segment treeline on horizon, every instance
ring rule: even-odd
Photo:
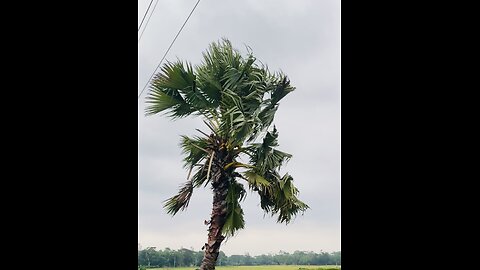
[[[260,255],[251,257],[248,253],[244,255],[234,255],[228,256],[221,250],[217,262],[217,266],[264,265],[341,265],[341,251],[328,253],[326,252],[316,253],[309,251],[297,251],[290,253],[281,251],[276,254]],[[154,246],[138,251],[138,265],[142,266],[159,267],[191,267],[200,266],[204,253],[203,251],[196,251],[184,248],[178,250],[174,250],[167,248],[157,251]]]

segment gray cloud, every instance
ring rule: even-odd
[[[211,42],[227,36],[235,47],[245,52],[244,44],[249,45],[258,59],[274,71],[281,70],[289,76],[296,91],[283,100],[274,122],[280,132],[279,141],[281,150],[292,153],[294,158],[281,170],[292,174],[300,191],[300,198],[310,205],[311,209],[287,226],[275,223],[275,217],[265,216],[258,206],[259,200],[255,194],[249,194],[243,205],[247,227],[221,247],[228,255],[248,252],[253,255],[263,253],[300,250],[325,251],[340,250],[340,22],[340,1],[273,1],[224,1],[202,0],[177,40],[166,59],[173,60],[177,57],[195,64],[200,63],[203,52]],[[138,240],[144,247],[150,246],[178,248],[182,247],[194,247],[197,251],[205,241],[207,234],[203,220],[208,218],[211,210],[211,192],[208,188],[195,190],[189,208],[173,217],[168,216],[162,208],[162,201],[175,194],[180,184],[186,180],[187,171],[183,169],[179,135],[192,135],[196,133],[195,128],[204,128],[200,118],[189,118],[173,121],[161,116],[144,117],[144,94],[139,102],[138,125],[139,194],[138,209]],[[138,62],[138,85],[141,90],[193,6],[197,0],[181,1],[168,0],[160,2],[139,45]],[[139,1],[139,24],[149,1]]]

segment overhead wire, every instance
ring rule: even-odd
[[[144,15],[140,24],[138,28],[138,29],[137,33],[139,31],[147,14],[153,1],[154,0],[151,0],[149,5]]]
[[[158,3],[158,0],[156,0],[156,1],[151,13],[150,14],[142,31],[139,38],[138,39],[138,43],[139,43],[142,37],[144,32],[147,27],[151,17],[152,17],[153,14]]]
[[[200,0],[197,1],[197,2],[188,16],[178,32],[177,33],[173,40],[168,48],[157,66],[144,86],[142,90],[138,96],[138,100],[140,97],[155,74],[155,73],[161,65],[163,61],[173,45],[179,35],[188,21],[192,14],[196,8],[200,1]]]

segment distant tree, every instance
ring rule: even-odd
[[[292,264],[287,262],[289,262],[291,260],[293,260],[293,258],[288,252],[280,251],[279,254],[278,254],[274,256],[274,262],[275,260],[276,264],[283,265],[288,264]],[[289,257],[290,259],[289,261]]]
[[[149,248],[142,250],[139,253],[139,264],[142,265],[148,266],[157,265],[158,258],[158,254],[154,247],[149,247]]]
[[[241,265],[276,265],[280,264],[285,265],[341,265],[341,251],[329,253],[326,252],[316,253],[309,251],[295,251],[292,255],[284,251],[274,255],[260,255],[253,257],[247,253],[243,255],[234,255],[228,256],[221,250],[217,261],[219,265],[225,266],[232,265],[236,266]],[[199,266],[204,254],[200,251],[195,251],[187,249],[172,250],[168,248],[158,251],[154,248],[149,248],[138,251],[138,266],[162,267],[174,267],[172,266],[183,267]]]
[[[196,251],[195,258],[195,264],[196,266],[200,266],[201,263],[203,259],[204,253],[205,252],[198,251],[197,253]]]
[[[245,265],[249,266],[254,264],[254,258],[249,255],[249,253],[247,253],[244,255],[243,264],[244,265]]]
[[[194,251],[188,249],[182,248],[179,252],[178,266],[192,266],[194,263]]]
[[[290,154],[278,150],[278,132],[275,126],[269,130],[281,100],[295,89],[286,76],[281,73],[271,73],[265,66],[256,64],[256,59],[250,52],[245,59],[225,38],[222,42],[212,43],[203,56],[203,63],[193,68],[191,64],[180,61],[164,64],[160,73],[152,80],[151,89],[147,99],[146,115],[164,113],[173,120],[191,115],[202,116],[210,134],[197,129],[203,136],[192,137],[182,136],[181,147],[185,155],[185,168],[189,170],[187,181],[180,189],[179,193],[166,201],[165,206],[168,213],[174,215],[188,206],[194,188],[210,185],[213,191],[213,201],[211,219],[205,222],[209,227],[208,239],[204,246],[204,255],[200,268],[204,270],[213,270],[217,261],[222,241],[244,227],[244,213],[239,203],[245,198],[246,192],[241,180],[260,196],[260,206],[265,212],[278,215],[277,221],[288,224],[296,215],[307,210],[308,206],[297,198],[298,190],[293,183],[293,177],[287,173],[282,176],[279,172],[280,168],[291,158]],[[242,156],[247,159],[247,163],[240,162]]]
[[[146,253],[145,255],[146,251],[144,250],[142,250],[138,252],[138,265],[144,266],[148,264],[146,257]]]
[[[242,265],[243,265],[244,261],[243,256],[241,255],[232,255],[230,256],[229,257],[229,262],[232,263],[230,264],[235,266]]]
[[[267,255],[258,255],[260,256],[256,256],[255,259],[256,265],[267,265],[274,264],[272,257],[273,256]]]
[[[336,251],[338,252],[332,252],[330,256],[331,256],[331,259],[330,264],[341,265],[341,251]]]
[[[228,258],[224,252],[222,251],[220,251],[219,254],[217,262],[218,262],[218,265],[227,265],[228,263]]]

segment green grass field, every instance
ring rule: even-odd
[[[330,265],[316,265],[318,266],[310,265],[266,265],[264,266],[216,266],[215,269],[218,270],[299,270],[299,268],[310,269],[331,269],[333,268],[340,269],[340,266]],[[168,270],[195,270],[197,267],[180,267],[178,268],[150,268],[151,270],[155,269]]]

